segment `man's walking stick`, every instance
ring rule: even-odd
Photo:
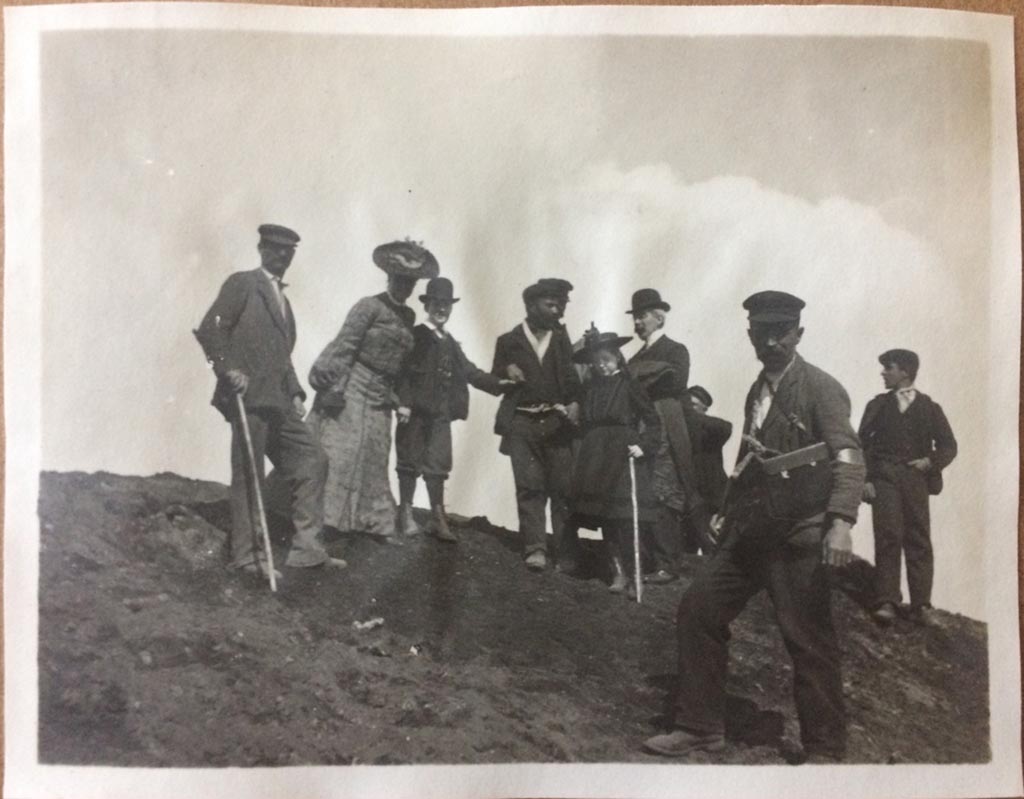
[[[635,458],[628,456],[631,485],[631,494],[633,517],[634,570],[634,578],[636,589],[636,596],[638,604],[642,602],[642,585],[640,543],[637,491],[635,467]]]
[[[270,541],[259,478],[259,473],[256,462],[245,409],[241,393],[235,394],[241,429],[243,434],[252,487],[255,496],[258,512],[259,534],[263,541],[271,590],[276,593],[276,581],[272,550]]]

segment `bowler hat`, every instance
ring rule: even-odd
[[[668,303],[663,301],[659,292],[655,289],[645,288],[634,292],[632,296],[631,309],[626,311],[627,314],[638,315],[648,310],[655,309],[659,309],[666,312],[670,311],[671,307]]]
[[[699,385],[688,387],[687,393],[697,398],[704,406],[709,407],[713,404],[712,395],[703,387]]]
[[[613,332],[600,332],[592,327],[584,336],[583,348],[573,354],[573,362],[578,363],[587,363],[596,350],[618,350],[633,339],[628,336],[620,336]]]
[[[425,279],[437,277],[439,273],[439,265],[434,256],[420,244],[407,239],[403,241],[396,241],[380,245],[373,250],[373,261],[377,266],[390,275]]]
[[[300,240],[299,235],[294,231],[284,226],[273,224],[263,224],[258,227],[258,231],[261,241],[266,241],[271,243],[289,246],[295,246]]]
[[[425,302],[429,299],[451,302],[453,304],[460,300],[453,296],[453,284],[449,279],[442,277],[436,277],[429,281],[426,288],[425,293],[419,296],[420,302]]]
[[[569,298],[569,293],[574,288],[570,281],[558,278],[542,278],[524,290],[522,294],[524,302],[529,302],[538,298],[554,298],[567,302]]]
[[[800,313],[806,303],[793,295],[780,291],[768,290],[753,294],[745,300],[742,307],[748,311],[748,318],[750,322],[770,323],[791,322],[800,322]]]

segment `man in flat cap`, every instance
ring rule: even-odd
[[[699,385],[689,387],[684,397],[689,406],[686,417],[692,440],[696,488],[698,493],[705,501],[708,515],[718,514],[721,510],[728,479],[724,466],[722,449],[732,435],[732,423],[708,413],[714,399],[705,388]],[[699,549],[705,554],[710,554],[713,548],[707,527],[698,525],[693,517],[688,517],[684,522],[684,550],[692,553]]]
[[[830,613],[830,594],[826,566],[844,566],[852,557],[851,525],[855,522],[864,483],[865,465],[858,438],[850,423],[850,402],[846,391],[833,377],[804,361],[796,351],[804,331],[799,322],[803,301],[783,292],[767,291],[750,296],[743,305],[749,313],[749,337],[763,368],[747,395],[740,460],[726,500],[719,548],[681,598],[677,619],[679,669],[673,731],[646,740],[647,750],[667,756],[684,757],[695,751],[717,751],[724,747],[729,625],[755,594],[767,588],[794,669],[794,695],[804,750],[810,762],[836,762],[845,755],[846,733],[839,651]]]
[[[495,422],[495,433],[502,437],[501,452],[510,456],[515,483],[518,513],[526,564],[530,570],[541,571],[547,567],[546,508],[549,502],[554,538],[555,556],[568,564],[571,559],[571,543],[564,540],[568,515],[567,498],[573,461],[572,446],[581,388],[580,378],[573,364],[570,338],[561,322],[572,285],[563,279],[549,278],[541,280],[522,291],[527,319],[497,339],[492,372],[498,378],[515,380],[518,384],[502,398]]]
[[[663,332],[670,306],[655,289],[645,288],[634,292],[628,314],[632,315],[635,334],[644,344],[629,360],[629,369],[636,380],[643,386],[654,403],[662,422],[661,444],[654,456],[653,489],[657,510],[654,522],[644,527],[642,541],[646,573],[643,581],[654,584],[672,582],[678,578],[679,559],[683,548],[684,522],[689,516],[707,518],[700,511],[700,503],[696,489],[692,442],[683,401],[689,377],[690,357],[686,346],[673,340]]]
[[[937,622],[930,603],[934,567],[930,534],[929,495],[938,494],[942,487],[942,472],[957,455],[957,443],[949,423],[940,405],[914,387],[920,361],[916,353],[905,349],[892,349],[879,356],[886,392],[873,398],[866,407],[859,430],[864,447],[868,471],[865,499],[872,504],[875,551],[876,606],[872,616],[881,624],[888,625],[895,620],[901,600],[901,552],[905,555],[912,621],[925,626],[932,626]]]
[[[286,563],[287,567],[344,566],[344,561],[330,559],[318,540],[322,519],[322,501],[327,460],[303,420],[305,393],[297,379],[290,357],[296,338],[295,319],[281,281],[293,258],[300,237],[294,231],[278,225],[266,224],[258,227],[261,267],[229,276],[195,333],[218,379],[212,403],[232,425],[231,466],[231,567],[251,573],[267,572],[263,549],[256,537],[254,494],[248,488],[246,447],[237,412],[237,395],[242,395],[259,477],[262,484],[265,456],[271,460],[280,476],[291,487],[292,517],[296,531]]]

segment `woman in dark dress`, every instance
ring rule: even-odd
[[[629,338],[594,330],[587,335],[583,349],[574,355],[574,362],[591,365],[591,373],[580,408],[581,442],[576,456],[570,494],[571,523],[575,526],[601,531],[607,547],[612,571],[611,591],[618,593],[628,590],[631,596],[636,589],[631,576],[633,540],[633,503],[629,461],[633,458],[636,471],[637,502],[641,524],[653,520],[655,508],[650,488],[651,457],[660,439],[660,422],[658,414],[643,388],[631,378],[619,349]]]

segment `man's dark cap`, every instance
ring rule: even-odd
[[[696,397],[704,405],[710,408],[713,403],[712,397],[706,389],[699,385],[695,385],[687,389],[687,393]]]
[[[524,302],[530,302],[535,299],[542,298],[553,298],[567,302],[569,298],[569,293],[574,287],[569,281],[558,278],[542,278],[532,285],[527,287],[522,294]]]
[[[657,309],[667,312],[671,310],[671,306],[661,298],[660,294],[656,289],[644,288],[633,293],[631,301],[631,308],[625,312],[636,316],[648,310]]]
[[[748,312],[748,318],[750,322],[771,323],[792,322],[797,324],[800,320],[800,313],[806,303],[793,295],[779,291],[769,290],[753,294],[744,301],[743,306]]]
[[[276,244],[290,246],[295,246],[300,240],[300,236],[294,231],[284,226],[273,224],[263,224],[258,227],[258,231],[261,241],[265,241]]]
[[[429,299],[451,302],[452,304],[456,303],[460,300],[454,297],[453,283],[448,279],[443,277],[437,277],[429,280],[424,294],[419,296],[420,302],[425,302]]]
[[[916,374],[920,364],[919,357],[915,352],[905,349],[898,348],[889,350],[881,354],[878,359],[880,364],[884,366],[894,363],[905,371]]]

